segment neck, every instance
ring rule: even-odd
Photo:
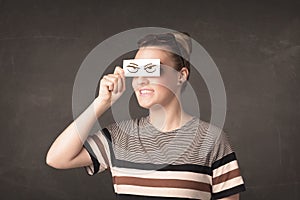
[[[163,132],[170,131],[179,128],[185,123],[191,119],[193,117],[184,112],[182,108],[181,102],[176,98],[173,98],[168,104],[163,106],[157,104],[153,106],[149,109],[149,115],[151,124],[159,130]]]

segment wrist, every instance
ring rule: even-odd
[[[100,117],[102,114],[103,113],[110,107],[110,103],[105,101],[102,99],[98,97],[94,99],[93,104],[94,109],[95,113],[98,116],[96,117]]]

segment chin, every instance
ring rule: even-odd
[[[152,106],[148,106],[139,104],[139,106],[145,109],[150,109],[151,107]]]
[[[150,109],[154,104],[150,102],[149,103],[145,102],[142,102],[138,100],[138,102],[139,106],[146,109]]]
[[[138,97],[136,93],[136,98],[139,105],[141,107],[146,109],[150,109],[153,105],[158,104],[154,102],[152,98],[152,100],[150,99],[148,100],[141,98]]]
[[[150,102],[140,101],[138,99],[138,102],[139,106],[143,108],[148,109],[152,108],[155,109],[160,108],[165,106],[162,105],[166,105],[161,102],[154,101]]]

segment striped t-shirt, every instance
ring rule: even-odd
[[[225,132],[210,124],[201,120],[197,117],[194,117],[180,128],[166,132],[161,132],[152,125],[149,120],[149,116],[138,119],[134,119],[117,122],[111,124],[94,134],[89,136],[85,142],[84,146],[90,154],[93,164],[84,167],[89,175],[93,175],[101,172],[107,169],[111,172],[114,189],[118,199],[123,200],[138,200],[189,199],[199,199],[206,200],[223,198],[244,191],[245,187],[239,168],[236,156],[229,142]]]

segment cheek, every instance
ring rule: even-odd
[[[133,79],[132,77],[131,85],[134,91],[137,87],[138,89],[138,81],[136,77],[134,77]]]
[[[153,79],[150,83],[154,85],[154,84],[161,89],[160,90],[162,89],[163,86],[164,89],[168,89],[172,91],[176,91],[175,90],[177,86],[177,82],[176,77],[172,77],[168,76],[170,77],[162,77],[155,79]]]
[[[134,85],[136,85],[136,81],[133,79],[132,79],[131,83],[133,90],[136,86]]]

